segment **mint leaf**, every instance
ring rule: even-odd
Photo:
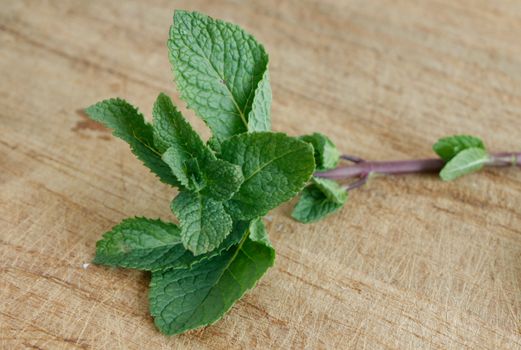
[[[183,116],[177,109],[170,98],[162,92],[157,98],[153,108],[154,142],[159,150],[163,153],[169,148],[173,147],[176,148],[184,160],[192,158],[205,159],[215,159],[211,151],[205,144],[197,133]]]
[[[271,113],[270,108],[271,110],[272,95],[269,77],[269,72],[267,68],[255,91],[255,95],[253,99],[252,109],[248,117],[248,132],[259,131],[271,131],[271,119],[270,117]]]
[[[249,239],[246,234],[241,242],[220,255],[195,265],[190,269],[179,269],[153,272],[151,281],[149,295],[150,312],[154,318],[156,326],[164,333],[170,335],[212,324],[222,317],[247,290],[253,287],[266,271],[274,263],[275,253],[273,249],[263,243]]]
[[[169,165],[172,172],[183,186],[195,192],[200,192],[219,200],[228,200],[233,193],[237,191],[243,179],[240,168],[223,160],[216,159],[211,150],[204,143],[199,136],[176,108],[169,97],[164,94],[159,94],[153,109],[154,121],[154,140],[158,148],[164,152],[162,156],[163,161]]]
[[[300,198],[292,213],[292,217],[298,221],[305,223],[309,223],[317,221],[335,212],[343,206],[347,200],[348,194],[346,190],[344,189],[334,181],[326,179],[317,178],[313,178],[313,183],[304,189]]]
[[[202,166],[202,171],[204,179],[204,186],[200,192],[205,195],[221,201],[230,199],[235,192],[236,194],[244,180],[243,174],[240,166],[228,162],[220,159],[205,162]]]
[[[460,152],[465,149],[474,148],[479,148],[485,150],[485,146],[482,140],[476,137],[468,135],[453,135],[455,136],[445,137],[440,139],[433,145],[433,149],[443,160],[447,162],[457,155]]]
[[[185,191],[181,191],[176,198],[172,201],[171,208],[178,218],[181,225],[181,240],[186,249],[190,250],[195,255],[199,255],[213,250],[218,247],[230,232],[232,228],[232,222],[231,218],[226,212],[222,203],[211,198],[200,194]]]
[[[115,266],[118,266],[148,270],[152,270],[174,262],[180,258],[186,251],[182,245],[180,239],[180,231],[177,225],[156,220],[141,218],[131,218],[123,220],[120,224],[113,227],[112,230],[103,235],[103,239],[98,241],[96,245],[96,255],[93,263]]]
[[[195,256],[182,245],[180,231],[176,224],[145,218],[130,218],[124,220],[102,236],[104,237],[96,243],[96,255],[93,262],[97,264],[146,270],[155,270],[167,268],[188,268],[194,264],[217,255],[239,242],[248,226],[248,222],[237,222],[234,226],[232,232],[217,249],[206,254]]]
[[[163,155],[162,159],[170,166],[172,171],[182,184],[187,188],[194,192],[200,192],[200,193],[218,200],[228,200],[239,188],[243,180],[241,167],[220,159],[210,159],[199,161],[194,158],[183,160],[183,155],[178,152],[178,148],[174,147],[170,147]]]
[[[340,158],[340,153],[332,141],[326,136],[322,134],[318,133],[312,133],[314,134],[301,136],[300,139],[313,145],[316,165],[317,170],[326,170],[334,168],[337,166]]]
[[[250,233],[249,238],[254,241],[263,243],[264,244],[269,247],[272,247],[271,243],[268,236],[266,228],[263,221],[262,222],[262,218],[257,218],[253,220],[252,220],[249,227]]]
[[[177,86],[182,98],[208,125],[217,139],[221,141],[233,135],[249,131],[269,129],[270,123],[271,92],[267,73],[268,57],[263,47],[250,35],[237,26],[195,12],[175,11],[173,24],[168,42],[170,60],[172,64]]]
[[[344,204],[348,197],[348,192],[344,189],[335,181],[323,178],[313,177],[312,181],[315,186],[326,196],[328,200],[340,204]]]
[[[311,176],[314,170],[314,161],[312,148],[309,144],[281,133],[258,132],[238,135],[223,142],[221,146],[222,158],[233,164],[241,165],[244,179],[240,188],[226,204],[227,209],[233,217],[242,220],[249,220],[265,214],[271,209],[288,200],[298,193]]]
[[[203,163],[216,158],[206,146],[199,136],[176,108],[169,97],[161,93],[156,100],[153,108],[154,130],[154,142],[156,146],[162,153],[162,160],[170,166],[171,171],[181,184],[185,187],[193,190],[192,176],[199,176],[198,171],[186,163],[193,159],[200,159]]]
[[[193,191],[198,192],[202,186],[201,171],[199,167],[199,163],[196,158],[187,158],[187,155],[179,148],[174,146],[167,149],[162,156],[162,160],[169,166],[171,171],[181,184],[185,187]]]
[[[144,119],[137,109],[124,100],[117,98],[102,101],[87,108],[85,111],[90,118],[105,125],[107,127],[113,130],[113,135],[120,138],[129,144],[133,153],[154,173],[159,177],[162,182],[175,186],[179,186],[179,183],[168,167],[161,159],[161,152],[155,147],[153,137],[153,129]]]
[[[483,148],[469,148],[461,151],[444,166],[440,173],[440,177],[445,181],[453,180],[461,176],[480,170],[489,160],[489,155]]]
[[[220,142],[218,141],[216,137],[212,136],[207,141],[207,146],[211,149],[217,154],[220,154],[221,150]]]

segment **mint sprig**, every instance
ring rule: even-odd
[[[181,97],[209,126],[214,136],[205,143],[187,121],[168,96],[160,93],[154,105],[152,125],[147,123],[137,109],[121,99],[106,100],[86,109],[88,116],[112,129],[115,135],[128,142],[136,156],[164,182],[178,188],[179,192],[170,205],[180,224],[144,218],[126,219],[104,235],[97,245],[95,263],[151,271],[150,310],[159,329],[166,334],[175,334],[215,322],[257,281],[274,262],[275,253],[269,242],[261,217],[302,190],[316,169],[313,147],[306,142],[283,134],[270,132],[271,89],[269,84],[268,57],[264,49],[253,37],[234,25],[193,12],[176,11],[168,45],[175,78]]]
[[[306,223],[315,222],[341,209],[347,201],[349,191],[365,185],[371,174],[397,174],[439,171],[442,180],[451,180],[487,166],[520,165],[521,153],[488,154],[481,140],[472,136],[458,135],[441,139],[432,147],[441,158],[404,161],[376,162],[341,154],[329,138],[319,133],[297,137],[271,131],[271,92],[268,67],[268,56],[263,46],[238,26],[194,12],[176,11],[168,42],[169,55],[175,79],[181,98],[210,128],[212,135],[205,143],[166,94],[159,94],[152,111],[153,123],[149,125],[135,107],[119,98],[102,101],[86,109],[88,116],[113,130],[113,134],[129,144],[133,153],[163,182],[177,188],[178,192],[170,205],[180,225],[149,218],[129,218],[116,225],[97,242],[94,262],[103,265],[151,271],[149,298],[150,311],[159,330],[166,334],[177,334],[214,323],[249,289],[253,287],[274,262],[275,254],[262,218],[266,213],[299,194],[300,198],[292,214],[296,220]],[[355,178],[350,184],[340,184],[333,180]],[[337,167],[341,160],[351,161],[352,165]]]

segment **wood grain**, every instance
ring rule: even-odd
[[[317,225],[301,225],[289,219],[291,205],[285,205],[270,214],[269,230],[278,254],[275,268],[216,325],[176,337],[164,337],[156,331],[147,310],[147,273],[83,265],[92,259],[97,238],[124,217],[139,215],[173,220],[167,206],[175,191],[158,182],[129,151],[126,145],[82,116],[81,109],[101,99],[119,95],[133,102],[148,115],[159,91],[170,93],[182,107],[172,82],[165,44],[173,8],[195,9],[240,24],[266,45],[271,57],[274,129],[295,135],[319,131],[329,135],[346,152],[373,159],[400,159],[432,156],[431,145],[439,136],[461,132],[482,136],[493,150],[519,150],[521,107],[521,1],[308,0],[216,1],[38,1],[2,0],[0,16],[0,349],[182,349],[276,348],[469,349],[521,348],[521,172],[515,169],[489,170],[452,183],[443,183],[433,176],[375,178],[367,187],[353,193],[347,206],[338,214]],[[186,114],[197,129],[208,136],[208,130],[190,111]]]

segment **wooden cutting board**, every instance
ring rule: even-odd
[[[153,102],[160,90],[170,94],[182,106],[174,87],[167,57],[166,40],[174,8],[194,9],[240,24],[264,43],[270,55],[273,98],[273,129],[295,135],[320,131],[330,136],[344,152],[374,160],[432,157],[431,144],[441,136],[462,132],[482,136],[492,150],[521,150],[521,1],[389,1],[277,0],[241,1],[33,1],[3,0],[0,13],[0,349],[132,349],[327,348],[334,349],[363,348],[407,349],[430,348],[521,348],[521,170],[517,169],[488,170],[448,184],[433,176],[374,178],[367,187],[353,192],[346,208],[319,224],[303,225],[290,219],[290,203],[270,213],[268,227],[278,254],[275,267],[216,325],[173,338],[158,333],[147,310],[148,273],[89,265],[101,234],[126,217],[138,215],[173,220],[167,205],[176,192],[159,182],[131,154],[127,145],[84,116],[81,109],[101,99],[118,96],[128,99],[149,116]],[[195,128],[209,136],[207,128],[190,112],[185,112]]]

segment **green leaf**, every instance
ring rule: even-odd
[[[103,235],[103,239],[98,241],[96,245],[96,256],[93,262],[99,264],[118,266],[148,270],[159,268],[165,264],[169,264],[174,262],[180,258],[186,251],[182,245],[180,239],[180,231],[176,224],[165,223],[160,220],[155,220],[143,218],[130,218],[124,220],[109,231]]]
[[[234,164],[241,165],[244,179],[240,188],[226,205],[228,211],[234,218],[242,220],[249,220],[265,214],[271,209],[290,199],[300,191],[311,176],[314,170],[313,149],[309,144],[281,133],[257,132],[234,136],[222,143],[222,158]]]
[[[317,170],[326,170],[335,168],[338,164],[340,157],[340,153],[332,141],[326,136],[322,134],[318,133],[312,133],[314,134],[301,136],[300,139],[313,145],[316,165]]]
[[[176,83],[182,99],[207,123],[216,138],[221,141],[233,135],[249,131],[268,130],[270,126],[271,91],[267,74],[268,64],[268,56],[262,46],[250,35],[237,26],[195,12],[175,11],[173,24],[168,42],[170,60],[173,66]]]
[[[118,137],[127,142],[130,146],[133,153],[154,173],[159,177],[162,182],[175,186],[179,186],[179,182],[171,172],[169,166],[164,163],[161,158],[161,152],[155,147],[153,137],[153,130],[151,125],[147,124],[142,116],[137,109],[124,100],[120,99],[108,99],[88,107],[85,111],[90,118],[105,125],[107,127],[113,130],[113,135]]]
[[[272,94],[270,85],[269,72],[266,67],[262,80],[259,83],[255,91],[255,94],[252,105],[252,109],[248,117],[248,132],[259,131],[271,131],[271,110]]]
[[[202,194],[221,201],[230,199],[235,192],[236,194],[244,180],[243,174],[240,166],[228,162],[220,159],[205,162],[202,166],[202,172],[204,180],[204,186],[201,191]]]
[[[185,154],[176,147],[170,147],[162,154],[162,160],[169,166],[171,171],[181,184],[185,187],[193,191],[200,186],[200,171],[197,160],[194,158],[185,158]]]
[[[217,139],[216,137],[212,136],[207,141],[207,146],[211,149],[217,154],[220,154],[221,152],[221,147],[220,143]]]
[[[171,170],[183,185],[193,192],[197,192],[221,201],[230,199],[234,193],[238,190],[243,181],[243,177],[241,167],[220,159],[212,159],[204,161],[199,161],[194,158],[178,162],[183,157],[177,152],[177,148],[171,146],[163,155],[163,160],[171,166]]]
[[[214,155],[204,143],[199,136],[176,108],[169,97],[161,93],[156,100],[153,110],[154,126],[154,142],[157,148],[163,153],[162,160],[169,165],[171,171],[181,184],[185,187],[193,190],[192,176],[198,176],[197,171],[186,163],[193,159],[198,159],[204,162],[215,159]]]
[[[247,222],[235,222],[232,232],[217,249],[206,254],[195,256],[183,246],[181,240],[180,229],[174,224],[146,218],[130,218],[124,220],[110,231],[104,234],[102,239],[96,243],[96,255],[93,262],[97,264],[119,267],[131,268],[143,270],[155,270],[167,268],[188,268],[196,263],[219,254],[239,242],[248,226]]]
[[[176,198],[172,201],[171,208],[178,218],[181,225],[181,240],[186,249],[190,250],[194,255],[198,255],[209,252],[217,248],[230,232],[232,228],[232,222],[231,218],[224,209],[222,202],[200,194],[185,191],[181,191]]]
[[[457,155],[460,152],[465,149],[474,148],[479,148],[485,150],[485,146],[482,140],[476,137],[468,135],[456,135],[439,139],[433,146],[433,150],[445,161],[447,162]]]
[[[253,220],[252,220],[249,227],[250,233],[249,238],[254,241],[263,243],[264,244],[269,247],[272,247],[271,243],[269,239],[267,231],[263,221],[262,222],[262,218],[257,218]]]
[[[164,333],[170,335],[212,324],[221,318],[248,289],[252,288],[274,262],[275,254],[273,249],[263,243],[249,239],[246,234],[240,243],[222,254],[211,259],[195,265],[190,269],[180,269],[154,272],[151,279],[149,295],[150,312],[154,318],[156,326]]]
[[[205,159],[215,159],[212,152],[205,144],[197,133],[183,116],[177,109],[170,98],[162,92],[157,98],[153,108],[154,141],[158,149],[163,153],[169,148],[174,147],[182,154],[184,160],[192,158]]]
[[[488,152],[480,148],[469,148],[461,151],[444,166],[440,173],[440,177],[445,181],[453,180],[461,176],[480,170],[489,160]]]
[[[227,200],[237,191],[243,179],[240,167],[216,158],[208,146],[203,143],[199,136],[176,108],[168,96],[160,94],[154,106],[154,140],[159,148],[164,152],[162,156],[163,161],[169,165],[172,172],[182,185],[192,191],[202,193],[219,200]]]
[[[334,181],[326,179],[314,178],[313,183],[305,188],[299,200],[292,213],[292,217],[298,221],[305,223],[315,222],[339,210],[345,203],[347,201],[348,195],[347,191],[344,189]]]
[[[326,196],[328,200],[340,204],[344,204],[348,197],[348,192],[343,188],[335,181],[323,178],[313,177],[312,181],[317,188]]]

